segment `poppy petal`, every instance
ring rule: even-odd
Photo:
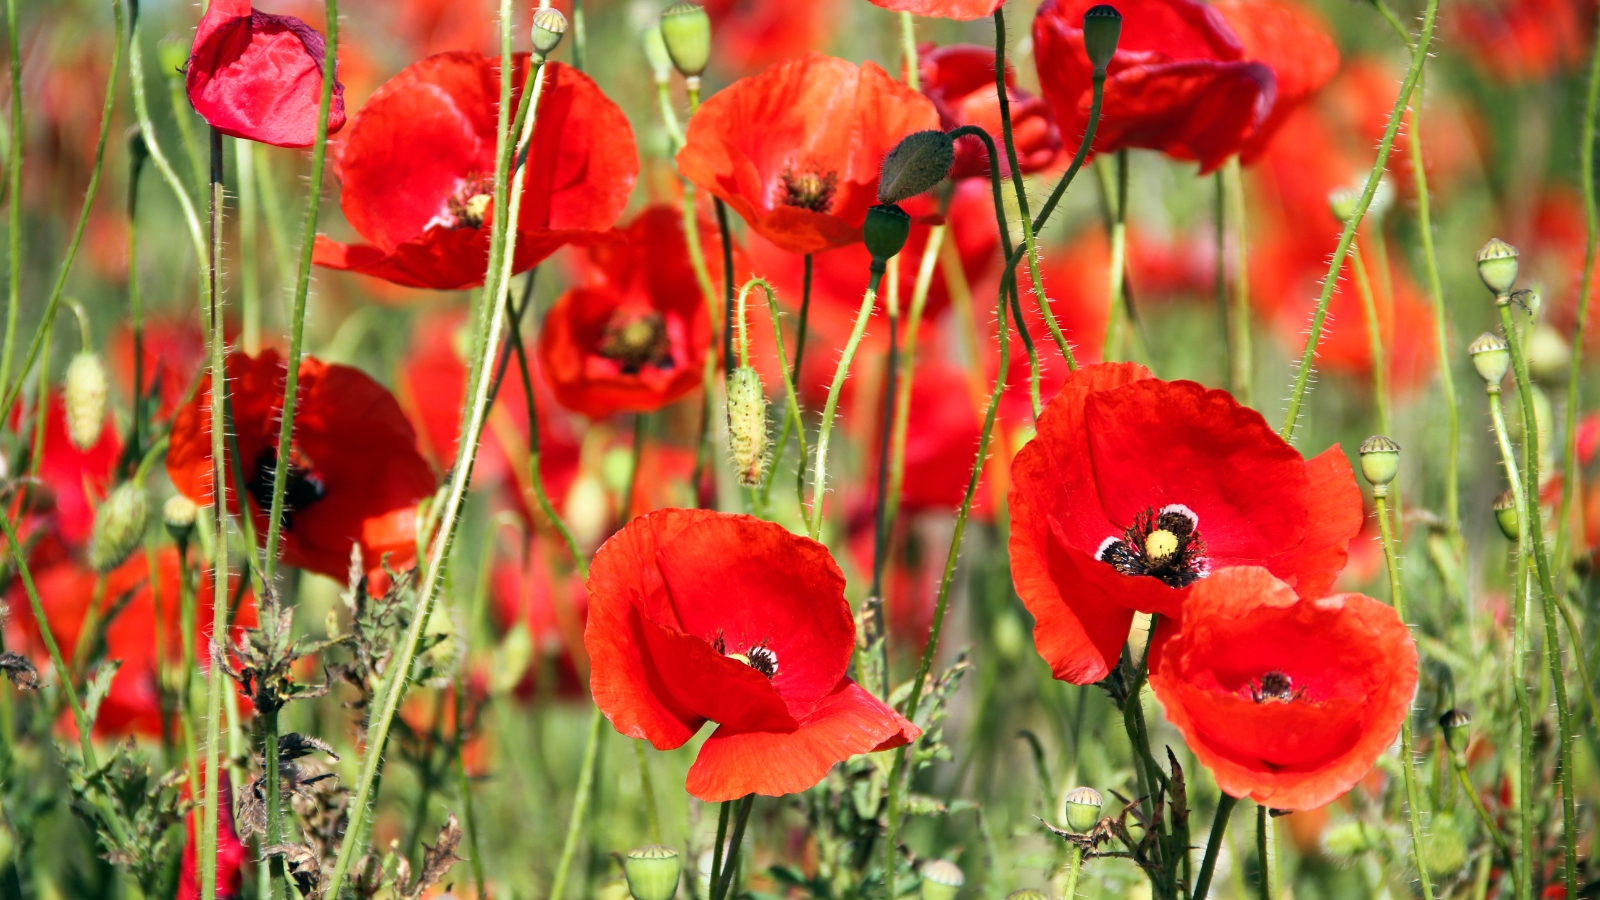
[[[1349,543],[1358,536],[1365,518],[1361,490],[1355,479],[1350,463],[1338,445],[1305,462],[1309,481],[1306,535],[1298,547],[1266,561],[1264,565],[1278,577],[1291,585],[1302,598],[1313,599],[1327,595],[1347,561]]]
[[[629,607],[630,622],[635,638],[643,652],[646,674],[654,691],[669,707],[687,710],[702,718],[740,729],[758,731],[791,731],[799,726],[768,679],[754,669],[716,652],[706,641],[644,619],[636,607]]]

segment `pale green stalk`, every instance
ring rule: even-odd
[[[576,850],[579,834],[587,817],[597,765],[599,743],[606,718],[597,705],[592,713],[574,801],[557,868],[552,883],[548,900],[562,900]]]
[[[248,140],[234,140],[234,145],[238,186],[236,191],[238,198],[239,239],[242,246],[239,257],[243,324],[241,338],[242,347],[246,353],[255,354],[260,349],[262,316],[260,282],[257,262],[258,240],[258,224],[257,179],[255,171],[254,144]],[[289,358],[294,359],[297,354],[291,353]]]
[[[145,89],[139,26],[136,21],[131,31],[129,50],[130,79],[135,112],[151,159],[176,198],[192,242],[199,273],[201,304],[203,308],[208,306],[208,283],[205,275],[206,243],[196,205],[162,149],[149,113]]]
[[[226,339],[217,282],[222,250],[222,212],[224,197],[221,133],[213,127],[210,132],[211,179],[209,222],[210,234],[207,261],[209,348],[210,393],[209,402],[212,502],[216,532],[213,547],[213,641],[226,646],[229,621],[228,502],[226,403],[228,389],[226,373]],[[201,900],[213,900],[216,896],[219,774],[222,696],[227,690],[227,678],[214,659],[207,670],[207,712],[201,842]],[[241,496],[241,513],[249,516]]]
[[[1248,233],[1244,192],[1240,162],[1236,154],[1228,160],[1220,174],[1227,218],[1231,221],[1234,234],[1234,270],[1232,288],[1228,295],[1227,318],[1230,376],[1230,387],[1241,404],[1248,406],[1251,402],[1253,369],[1248,260]],[[1219,260],[1219,267],[1226,266]]]
[[[21,88],[21,57],[16,0],[6,0],[6,10],[10,61],[11,128],[7,162],[8,172],[9,277],[4,343],[0,350],[0,393],[9,385],[20,301],[22,207],[20,202],[24,128],[23,107]]]
[[[823,412],[817,440],[809,534],[812,539],[819,539],[823,513],[823,497],[826,487],[826,458],[840,392],[873,310],[883,272],[874,268],[851,333],[845,346],[832,381]]]
[[[899,362],[900,370],[894,407],[890,476],[890,487],[888,495],[888,533],[892,534],[898,514],[904,476],[905,453],[908,434],[910,403],[914,376],[918,334],[939,253],[946,233],[946,226],[940,225],[930,229],[913,288],[906,331],[905,347]]]
[[[1125,290],[1126,255],[1127,242],[1126,211],[1128,188],[1128,155],[1126,149],[1118,151],[1115,157],[1114,179],[1103,163],[1097,166],[1113,211],[1110,232],[1110,259],[1108,267],[1108,311],[1107,328],[1102,355],[1105,360],[1110,361],[1121,357],[1122,336],[1126,313]]]
[[[1380,321],[1372,284],[1357,243],[1351,243],[1350,254],[1358,293],[1368,334],[1368,344],[1372,370],[1374,404],[1377,412],[1378,432],[1388,434],[1392,431],[1388,398],[1386,356],[1383,345]]]

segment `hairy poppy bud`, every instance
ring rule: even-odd
[[[688,2],[678,2],[667,8],[661,15],[660,30],[668,53],[677,70],[687,78],[698,78],[708,65],[711,47],[711,27],[708,15],[701,6]]]
[[[921,868],[921,900],[954,900],[960,889],[964,884],[964,873],[955,863],[942,859],[927,861]]]
[[[170,536],[181,545],[188,541],[196,524],[198,508],[194,502],[182,494],[176,494],[165,502],[162,509],[164,525]]]
[[[1086,53],[1097,75],[1104,76],[1108,65],[1116,51],[1122,25],[1122,16],[1116,8],[1107,4],[1099,4],[1086,11],[1083,20],[1083,34]]]
[[[1513,490],[1508,489],[1500,494],[1493,503],[1492,507],[1497,525],[1507,540],[1514,542],[1520,540],[1520,514]]]
[[[1468,351],[1471,356],[1474,367],[1486,383],[1496,389],[1504,378],[1511,362],[1509,346],[1504,340],[1493,334],[1485,332],[1469,345]]]
[[[881,203],[898,203],[933,188],[947,177],[955,158],[954,143],[945,132],[938,130],[926,130],[912,133],[901,140],[882,160],[878,198]]]
[[[1366,480],[1375,486],[1386,486],[1396,478],[1401,447],[1394,440],[1382,435],[1376,435],[1369,438],[1360,445],[1359,452],[1361,471]]]
[[[119,566],[137,546],[143,535],[148,514],[148,503],[144,486],[136,481],[128,481],[114,489],[96,511],[88,552],[89,563],[96,572],[104,574]]]
[[[865,221],[863,234],[865,245],[872,259],[871,270],[878,273],[886,271],[886,262],[901,251],[909,238],[911,217],[898,206],[891,203],[869,207]]]
[[[84,451],[98,442],[105,414],[108,389],[107,374],[97,355],[86,351],[74,356],[67,369],[65,379],[64,402],[68,434],[73,444]]]
[[[732,374],[727,386],[728,398],[729,441],[739,481],[744,486],[759,486],[765,469],[768,438],[766,414],[767,400],[759,375],[753,367],[739,366]]]
[[[1497,238],[1492,238],[1476,254],[1477,268],[1483,283],[1498,296],[1508,295],[1516,280],[1518,269],[1518,252],[1516,248]]]
[[[635,900],[671,900],[677,891],[682,865],[678,850],[660,845],[646,845],[629,851],[624,862],[624,871],[630,893]]]
[[[536,10],[532,18],[532,44],[535,56],[541,59],[545,58],[559,46],[568,28],[568,23],[564,15],[558,10],[552,7],[546,7]]]
[[[1471,723],[1471,716],[1464,710],[1453,708],[1446,711],[1439,720],[1446,744],[1459,765],[1464,763],[1463,755],[1468,742],[1468,729]]]
[[[1452,813],[1448,811],[1440,811],[1431,819],[1429,833],[1423,836],[1419,858],[1431,875],[1439,877],[1450,875],[1460,870],[1467,860],[1468,848]]]
[[[1073,832],[1081,834],[1089,832],[1098,824],[1103,803],[1103,799],[1099,792],[1089,787],[1079,786],[1068,792],[1065,799],[1065,810],[1068,828]]]
[[[659,24],[653,24],[645,29],[641,37],[641,41],[646,59],[651,69],[654,82],[659,86],[667,83],[674,67],[663,38]]]
[[[1353,188],[1345,187],[1330,192],[1328,199],[1330,209],[1339,222],[1347,222],[1354,216],[1360,195],[1359,191]]]
[[[1529,338],[1527,346],[1528,365],[1534,380],[1555,381],[1566,372],[1572,361],[1572,350],[1565,337],[1549,324],[1541,323],[1534,328]]]
[[[1355,859],[1373,848],[1373,842],[1366,825],[1358,820],[1343,822],[1329,829],[1323,837],[1323,849],[1333,858],[1346,861]]]

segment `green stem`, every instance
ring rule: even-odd
[[[258,247],[258,204],[253,141],[236,139],[233,143],[236,159],[239,232],[241,251],[239,256],[243,326],[241,337],[242,349],[253,356],[260,349],[262,317],[259,275],[257,260]]]
[[[875,265],[861,306],[832,381],[823,412],[817,440],[809,534],[812,539],[819,539],[823,513],[823,497],[826,487],[826,458],[840,392],[873,310],[883,271]]]
[[[1349,251],[1368,336],[1369,354],[1372,366],[1373,394],[1379,433],[1388,434],[1392,431],[1387,386],[1387,368],[1380,323],[1374,291],[1357,242],[1352,244]]]
[[[893,410],[894,418],[890,470],[890,486],[888,500],[888,530],[891,535],[897,521],[904,478],[906,448],[909,426],[909,416],[919,332],[934,271],[946,232],[946,226],[940,225],[930,229],[914,285],[906,329],[905,348],[901,358],[897,393]]]
[[[1538,495],[1539,479],[1539,448],[1532,389],[1526,358],[1512,319],[1509,295],[1495,299],[1510,349],[1524,423],[1524,497],[1522,533],[1532,539],[1534,566],[1541,592],[1548,665],[1556,702],[1559,748],[1558,784],[1561,795],[1563,827],[1564,875],[1567,897],[1577,897],[1576,814],[1572,764],[1572,725],[1559,639],[1556,605],[1557,594],[1546,548]]]
[[[796,380],[782,363],[787,357],[776,295],[769,283],[760,279],[753,279],[744,286],[746,291],[752,286],[760,286],[765,291],[777,354],[780,362],[779,370],[784,383],[786,411],[782,429],[760,495],[762,508],[766,507],[768,495],[786,444],[791,425],[795,425],[799,452],[798,470],[802,490],[798,499],[803,510],[803,494],[804,462],[808,453],[796,387]],[[795,373],[798,373],[799,350],[797,346]],[[809,254],[806,258],[808,277],[810,258]],[[804,305],[802,311],[802,323],[804,312]]]
[[[1231,220],[1234,238],[1233,282],[1227,306],[1227,314],[1230,384],[1232,391],[1241,404],[1248,406],[1251,401],[1252,374],[1253,370],[1248,261],[1248,233],[1242,174],[1238,156],[1229,158],[1219,175],[1225,200],[1227,218]],[[1225,269],[1225,264],[1219,260],[1219,269]]]
[[[153,162],[177,200],[192,242],[198,269],[201,306],[209,308],[209,285],[206,268],[207,244],[196,205],[183,182],[167,158],[157,138],[156,130],[149,113],[146,95],[139,25],[134,21],[129,44],[129,62],[131,89],[135,112],[146,147]]]
[[[716,887],[718,874],[721,870],[731,812],[733,805],[733,801],[724,801],[720,806],[717,829],[716,830],[711,871],[705,900],[709,900]]]
[[[228,494],[226,409],[228,388],[226,373],[226,339],[217,283],[222,250],[222,212],[224,201],[222,133],[210,128],[210,186],[209,209],[210,238],[207,261],[210,388],[210,426],[214,523],[213,559],[213,632],[219,641],[226,642],[229,614],[228,591],[229,582],[228,541]],[[214,663],[207,670],[207,712],[204,777],[205,786],[200,847],[202,900],[215,900],[216,890],[219,762],[220,758],[222,694],[227,690],[226,677]],[[241,513],[248,516],[241,496]]]
[[[0,350],[0,393],[9,385],[20,301],[22,206],[20,202],[24,127],[22,92],[21,55],[16,0],[6,0],[6,10],[9,50],[11,110],[10,137],[7,161],[8,171],[7,181],[9,262],[8,295],[3,346]]]
[[[572,0],[573,64],[574,68],[579,71],[584,71],[586,62],[586,32],[583,0]]]
[[[1516,861],[1511,849],[1501,831],[1486,808],[1478,791],[1471,783],[1466,770],[1465,759],[1453,753],[1450,756],[1450,763],[1464,792],[1469,799],[1483,827],[1503,857],[1508,871],[1516,872]]]
[[[1124,149],[1118,151],[1115,158],[1115,176],[1113,190],[1107,193],[1112,200],[1112,221],[1110,235],[1110,260],[1108,268],[1108,313],[1107,328],[1102,356],[1107,361],[1120,358],[1125,314],[1125,283],[1127,238],[1126,213],[1128,186],[1128,152]]]
[[[74,686],[69,669],[62,656],[30,571],[24,549],[18,539],[8,516],[0,516],[0,525],[8,542],[11,558],[24,586],[37,625],[73,717],[85,766],[91,771],[98,768],[91,737],[92,724]]]
[[[662,843],[663,838],[659,811],[653,785],[648,754],[645,741],[635,739],[633,743],[640,774],[641,789],[644,799],[651,842],[657,844]]]
[[[1273,864],[1271,843],[1269,839],[1270,819],[1267,806],[1257,805],[1256,842],[1260,868],[1259,893],[1260,900],[1272,900],[1272,872]]]
[[[743,838],[754,800],[755,794],[747,794],[739,801],[726,855],[711,896],[711,900],[728,900],[739,859]]]
[[[576,850],[578,839],[587,817],[597,765],[599,743],[602,735],[602,727],[606,719],[597,706],[592,714],[575,796],[558,864],[549,896],[550,900],[562,900]]]
[[[265,846],[277,846],[283,843],[282,827],[278,745],[279,731],[279,709],[274,705],[258,710],[260,722],[260,744],[263,757],[263,772],[266,788],[267,833],[265,839]],[[265,861],[268,872],[266,899],[270,900],[276,893],[276,883],[282,875],[281,858],[275,856]]]
[[[1074,900],[1077,894],[1077,884],[1080,874],[1083,851],[1081,847],[1076,844],[1069,844],[1069,853],[1068,870],[1062,896],[1068,900]]]
[[[1400,745],[1408,809],[1408,821],[1412,843],[1412,850],[1424,900],[1433,900],[1433,890],[1430,876],[1423,857],[1421,822],[1422,810],[1412,749],[1413,741],[1410,714],[1402,721]],[[1373,493],[1387,567],[1393,607],[1403,623],[1407,619],[1401,581],[1398,539],[1391,523],[1387,504],[1388,484],[1374,485]]]
[[[1209,895],[1210,887],[1221,846],[1234,809],[1239,799],[1222,792],[1216,810],[1201,867],[1192,895],[1193,900],[1205,900]]]
[[[619,518],[624,525],[631,519],[633,504],[636,494],[646,433],[646,413],[635,413],[631,447],[629,476]]]
[[[1286,441],[1292,441],[1311,374],[1329,303],[1350,246],[1375,194],[1385,169],[1398,131],[1425,62],[1436,22],[1439,0],[1428,0],[1424,13],[1422,29],[1417,46],[1391,112],[1375,159],[1353,213],[1346,222],[1325,277],[1309,334],[1298,366],[1285,417],[1280,433]]]
[[[910,11],[901,11],[898,15],[900,31],[901,48],[905,67],[906,85],[915,91],[920,91],[920,69],[915,30],[915,17]]]

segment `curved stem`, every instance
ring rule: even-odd
[[[729,897],[735,872],[737,868],[743,838],[754,800],[755,794],[746,794],[738,803],[738,808],[734,818],[732,833],[729,838],[727,851],[711,895],[711,900],[725,900]]]
[[[808,534],[814,540],[819,538],[823,514],[823,497],[826,487],[826,458],[840,392],[873,310],[883,271],[875,265],[859,311],[832,381],[823,412],[818,435],[813,481],[812,504]]]
[[[1397,133],[1427,57],[1437,17],[1438,0],[1428,0],[1423,18],[1422,30],[1415,51],[1391,112],[1375,159],[1353,213],[1346,222],[1325,277],[1306,343],[1298,366],[1285,417],[1280,433],[1286,441],[1292,442],[1301,407],[1309,382],[1329,303],[1350,246],[1376,192],[1387,163]]]
[[[528,478],[541,512],[558,532],[581,577],[587,580],[587,562],[570,528],[554,508],[544,484],[540,463],[541,455],[541,440],[538,430],[538,404],[531,377],[531,369],[518,323],[532,301],[531,285],[510,328],[510,340],[515,353],[529,419],[529,439]]]
[[[799,403],[794,379],[782,364],[787,358],[776,295],[769,283],[761,279],[753,279],[744,287],[761,286],[766,295],[770,321],[773,329],[775,346],[780,363],[779,371],[784,383],[786,411],[782,430],[760,494],[762,507],[766,506],[767,499],[786,443],[791,425],[797,426],[796,436],[799,447],[799,477],[803,483],[805,460],[808,453]],[[797,500],[803,510],[803,490]],[[797,347],[795,368],[798,372],[799,351]],[[809,256],[807,256],[809,274]]]

